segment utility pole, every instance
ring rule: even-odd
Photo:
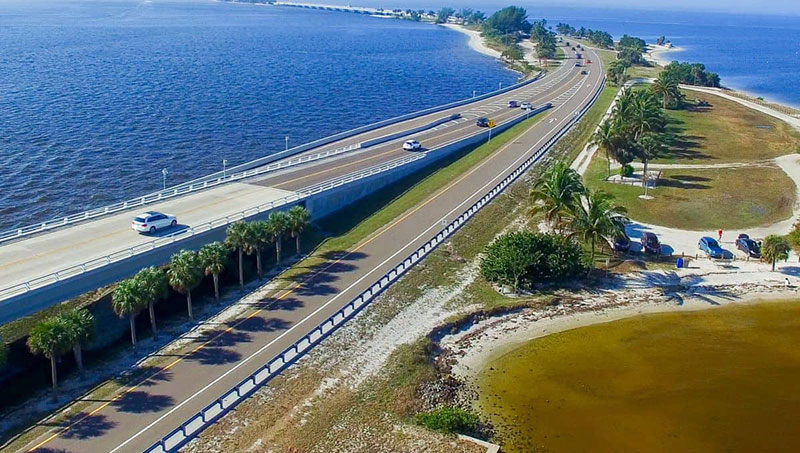
[[[162,168],[162,178],[163,182],[162,187],[163,185],[162,190],[165,190],[166,188],[166,178],[168,174],[167,168]]]

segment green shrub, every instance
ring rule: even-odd
[[[629,164],[625,164],[620,170],[620,172],[621,176],[626,177],[632,177],[634,172],[634,168]]]
[[[579,245],[555,235],[525,231],[504,234],[487,247],[485,256],[481,264],[481,273],[488,281],[512,287],[515,291],[521,287],[529,288],[533,283],[559,281],[574,277],[584,270],[581,258],[582,254]]]
[[[795,250],[800,250],[800,222],[796,222],[790,232],[789,231],[788,238],[790,243]]]
[[[467,434],[474,433],[478,430],[480,423],[478,416],[471,412],[455,407],[443,406],[428,412],[421,413],[416,416],[417,422],[429,429],[435,431],[449,433],[463,433]]]

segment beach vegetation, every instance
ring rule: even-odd
[[[597,244],[606,245],[612,243],[615,238],[625,234],[625,224],[628,220],[625,208],[615,203],[613,196],[605,192],[587,190],[581,196],[570,211],[566,221],[570,232],[567,238],[577,238],[590,245],[589,271],[591,271],[594,261]]]
[[[451,434],[459,433],[466,434],[472,434],[479,430],[480,420],[478,416],[472,412],[461,408],[449,406],[443,406],[430,411],[417,414],[416,419],[418,423],[431,430]]]
[[[166,275],[163,270],[156,267],[149,267],[141,270],[133,277],[139,284],[140,295],[143,305],[147,305],[148,309],[151,326],[151,330],[154,337],[157,335],[157,329],[154,305],[158,301],[167,297],[169,284]]]
[[[56,396],[58,388],[57,365],[58,359],[72,347],[72,340],[68,324],[63,316],[56,316],[44,320],[34,326],[30,332],[27,342],[28,347],[31,353],[44,356],[50,360],[51,377],[53,397]]]
[[[574,208],[577,199],[585,190],[580,175],[564,161],[557,161],[536,181],[530,191],[530,201],[531,207],[529,213],[531,217],[542,215],[552,228],[558,230],[563,228],[563,217]]]
[[[307,209],[300,205],[296,205],[287,211],[288,230],[291,236],[295,239],[296,247],[296,253],[299,257],[301,253],[301,244],[300,239],[303,232],[309,228],[310,224],[311,215]]]
[[[169,283],[173,289],[182,294],[186,294],[187,310],[188,318],[193,319],[192,290],[200,284],[203,276],[203,267],[202,262],[197,252],[186,250],[183,250],[172,256],[167,272]]]
[[[284,212],[278,211],[270,214],[266,222],[266,229],[268,233],[270,241],[275,244],[276,256],[276,263],[281,264],[282,248],[282,242],[287,232],[289,232],[290,226],[288,215]]]
[[[237,251],[238,257],[238,271],[240,288],[244,287],[244,279],[243,256],[245,254],[249,255],[252,253],[255,240],[252,236],[252,229],[244,222],[237,222],[230,225],[226,231],[226,236],[224,244],[231,249]]]
[[[121,281],[117,286],[112,296],[112,307],[115,313],[121,318],[128,316],[130,329],[131,343],[135,349],[137,341],[135,322],[136,316],[146,304],[146,298],[147,290],[144,288],[142,279],[138,279],[134,277]]]
[[[483,32],[488,35],[502,37],[506,39],[513,36],[514,41],[520,33],[527,33],[531,30],[531,25],[527,18],[527,12],[524,8],[515,6],[509,6],[499,10],[490,16],[483,24]]]
[[[440,24],[447,23],[448,19],[455,14],[455,9],[448,7],[442,7],[436,15],[435,23]]]
[[[218,241],[207,244],[200,249],[199,254],[204,271],[206,275],[211,275],[213,280],[215,300],[219,301],[220,295],[219,275],[224,271],[227,266],[228,255],[228,251],[224,244]]]
[[[661,72],[650,86],[650,90],[653,94],[662,98],[663,102],[663,107],[665,110],[669,108],[678,108],[683,105],[684,97],[682,92],[679,87],[679,82],[671,73]]]
[[[786,237],[777,235],[769,235],[763,239],[761,247],[761,253],[763,260],[771,264],[772,268],[772,271],[775,271],[776,262],[780,260],[788,260],[789,254],[791,250],[791,246]]]
[[[718,74],[706,70],[705,65],[698,63],[684,63],[673,61],[662,70],[662,74],[683,84],[698,86],[713,87],[720,87],[720,78]]]
[[[516,293],[521,289],[530,289],[537,283],[562,281],[579,275],[583,270],[582,250],[578,243],[555,234],[526,231],[503,234],[487,247],[485,256],[481,262],[481,274],[488,281],[509,287]]]
[[[80,308],[59,315],[65,322],[67,327],[70,344],[73,350],[74,358],[80,374],[83,375],[84,371],[84,367],[82,355],[82,348],[93,340],[96,332],[95,319],[88,309],[84,308]]]

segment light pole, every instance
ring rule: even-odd
[[[473,90],[472,95],[473,98],[476,97],[476,90]]]
[[[226,173],[227,159],[222,159],[223,171],[223,178],[227,177],[226,176]]]
[[[166,178],[168,174],[168,172],[166,168],[162,168],[161,172],[162,174],[163,186],[163,190],[167,189],[166,188]]]
[[[499,90],[502,89],[502,82],[499,82],[499,89],[498,87]]]
[[[288,152],[289,147],[288,142],[289,144],[289,136],[285,136],[285,150],[287,150]]]

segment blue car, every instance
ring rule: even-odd
[[[721,248],[716,240],[710,237],[702,237],[700,240],[698,245],[701,250],[706,253],[707,256],[711,258],[724,258],[725,254],[724,250]]]

